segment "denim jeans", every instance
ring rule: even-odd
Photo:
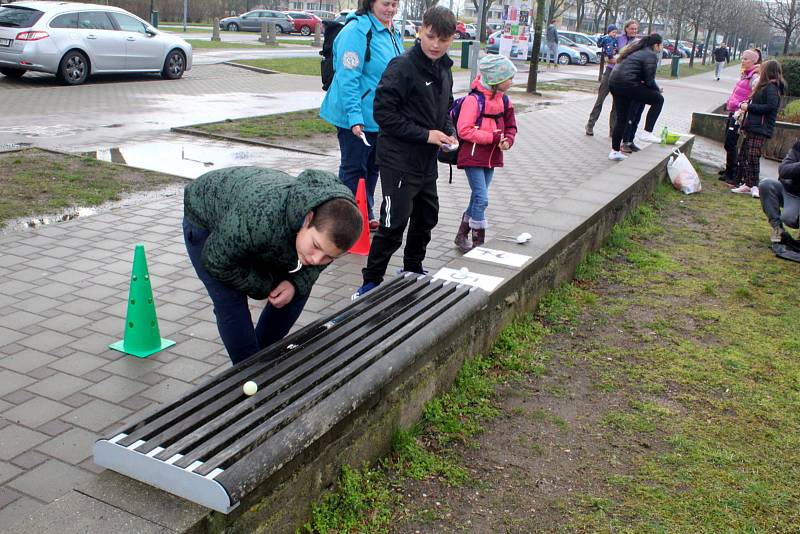
[[[471,194],[469,203],[466,212],[469,218],[469,224],[470,228],[479,229],[483,229],[487,228],[487,223],[485,215],[489,200],[488,195],[488,189],[493,177],[494,168],[470,167],[464,168],[471,190]]]
[[[374,201],[374,194],[378,180],[379,168],[375,160],[377,139],[377,132],[363,132],[371,146],[367,147],[361,138],[354,135],[351,130],[337,127],[337,134],[339,142],[341,158],[340,157],[339,180],[356,195],[359,178],[365,178],[368,206],[368,214],[369,220],[376,220],[373,209]]]
[[[215,279],[207,272],[202,263],[202,251],[209,234],[208,230],[195,226],[184,218],[183,223],[184,239],[189,257],[200,279],[206,288],[214,306],[214,312],[220,336],[233,364],[237,364],[264,348],[286,336],[302,312],[308,297],[296,295],[291,302],[281,308],[276,308],[268,303],[262,312],[256,326],[254,327],[248,303],[247,295]]]

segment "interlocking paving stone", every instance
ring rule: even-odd
[[[42,433],[31,430],[16,424],[10,424],[0,430],[0,460],[9,460],[31,449],[40,443],[48,439],[48,436]]]
[[[143,396],[163,404],[174,401],[187,391],[193,387],[191,384],[172,378],[167,379],[141,393]]]
[[[33,349],[38,350],[43,352],[47,352],[58,347],[69,344],[75,341],[74,338],[67,335],[50,331],[48,332],[42,332],[19,340],[19,343]]]
[[[107,360],[99,357],[83,353],[78,352],[59,358],[47,366],[61,372],[68,373],[72,375],[81,376],[107,364]]]
[[[8,370],[0,371],[0,397],[3,397],[8,394],[31,384],[36,381],[35,380],[25,375]]]
[[[36,397],[4,412],[3,417],[11,421],[33,428],[39,427],[45,423],[52,420],[69,411],[70,407],[43,397]]]
[[[10,463],[0,461],[0,485],[20,474],[23,470],[19,467],[15,466]]]
[[[12,461],[12,463],[24,469],[30,469],[40,464],[48,459],[48,457],[33,450],[24,453],[16,457]]]
[[[7,346],[15,343],[26,337],[22,332],[13,330],[0,326],[0,348],[3,348]],[[0,384],[0,388],[2,387]]]
[[[220,347],[218,343],[195,338],[190,340],[178,343],[169,349],[171,353],[187,356],[196,359],[202,359],[218,351]]]
[[[10,526],[44,508],[43,504],[30,497],[22,496],[0,510],[0,525]],[[13,534],[19,534],[17,531]],[[20,493],[14,492],[18,495]]]
[[[73,428],[48,441],[37,446],[36,450],[71,464],[78,464],[88,458],[92,453],[92,447],[98,436],[93,432],[78,428]]]
[[[59,419],[54,419],[38,427],[36,430],[46,434],[51,437],[59,435],[65,432],[71,428],[71,425],[62,421]]]
[[[21,373],[26,373],[40,367],[54,362],[56,358],[45,353],[28,348],[24,348],[16,354],[0,357],[0,367]]]
[[[3,397],[4,400],[14,405],[18,405],[28,401],[36,396],[32,393],[28,391],[24,390],[17,390]]]
[[[85,389],[84,393],[112,402],[119,402],[146,389],[147,386],[133,380],[119,376],[112,376],[101,382],[93,385]]]
[[[118,405],[95,399],[74,410],[62,416],[62,420],[71,424],[88,429],[93,432],[99,432],[110,425],[120,421],[132,413],[132,410],[123,407]]]
[[[55,459],[51,459],[9,482],[8,485],[14,489],[41,500],[47,503],[63,495],[77,485],[92,478],[92,474],[63,462]]]
[[[19,498],[20,498],[21,494],[9,488],[0,487],[0,511],[5,507]],[[0,524],[7,524],[9,523],[4,523],[0,522]]]
[[[165,365],[158,369],[157,373],[170,377],[187,382],[193,381],[202,376],[207,374],[213,370],[214,366],[207,363],[183,359],[179,359]],[[191,342],[185,342],[186,345]]]
[[[81,378],[62,373],[58,373],[27,387],[27,390],[42,396],[61,401],[60,400],[65,398],[89,387],[92,383]]]
[[[90,319],[69,313],[61,313],[54,316],[54,317],[40,323],[40,325],[47,329],[63,333],[69,333],[92,322]]]

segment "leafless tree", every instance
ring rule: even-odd
[[[536,10],[532,35],[532,50],[526,92],[537,94],[538,71],[539,59],[539,50],[541,49],[543,24],[546,5],[546,0],[536,0]]]
[[[791,39],[793,34],[800,24],[800,18],[798,12],[798,0],[770,0],[759,3],[762,15],[769,25],[779,30],[784,33],[785,37],[783,49],[783,54],[787,53]]]

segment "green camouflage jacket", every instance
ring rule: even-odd
[[[295,239],[306,214],[325,201],[339,197],[353,200],[353,194],[332,173],[308,169],[295,178],[281,171],[254,167],[234,167],[209,172],[199,177],[185,188],[184,215],[192,224],[207,229],[210,233],[202,252],[203,265],[212,276],[255,299],[264,299],[281,280],[289,280],[296,288],[298,295],[308,295],[324,266],[303,266],[298,272],[289,273],[298,267]]]

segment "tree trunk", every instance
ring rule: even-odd
[[[689,64],[690,68],[693,68],[694,60],[696,53],[697,43],[697,39],[699,31],[699,24],[696,24],[693,39],[690,62]]]
[[[537,94],[537,90],[539,55],[542,39],[541,37],[543,25],[545,6],[545,0],[537,0],[536,5],[536,14],[534,24],[532,51],[526,92]]]
[[[783,55],[786,55],[788,50],[789,45],[791,38],[792,31],[790,30],[786,32],[786,37],[784,42],[783,51]]]

